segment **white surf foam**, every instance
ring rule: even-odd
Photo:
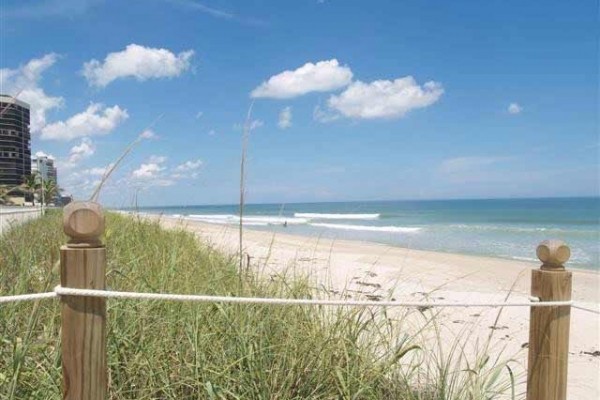
[[[410,227],[388,226],[373,226],[355,225],[341,224],[319,223],[310,223],[311,226],[327,228],[334,229],[346,230],[361,231],[384,232],[397,233],[413,233],[417,232],[422,229],[418,227]]]
[[[366,214],[360,214],[338,213],[295,213],[294,217],[302,218],[315,219],[326,219],[349,220],[372,220],[380,218],[380,213]]]
[[[249,215],[243,217],[243,224],[246,225],[260,226],[273,225],[282,225],[287,223],[289,225],[306,224],[309,219],[302,218],[279,216],[272,216],[264,215],[266,216]],[[223,224],[239,224],[239,216],[231,214],[193,214],[188,216],[189,219],[210,223]]]

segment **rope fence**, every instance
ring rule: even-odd
[[[396,307],[419,308],[449,308],[454,307],[458,308],[471,307],[547,307],[568,306],[600,315],[600,310],[586,307],[571,300],[565,301],[541,301],[537,298],[531,296],[528,302],[436,302],[418,301],[414,302],[394,301],[353,300],[319,299],[296,299],[224,296],[153,293],[67,288],[58,285],[52,292],[33,294],[16,295],[0,297],[0,303],[18,302],[54,298],[62,296],[77,296],[103,298],[146,300],[155,300],[188,302],[211,303],[260,304],[288,306],[339,306],[362,307]]]
[[[519,301],[417,301],[385,301],[354,299],[284,298],[244,297],[188,294],[150,293],[106,290],[107,249],[102,243],[105,221],[102,208],[97,202],[72,202],[63,210],[63,231],[71,240],[60,251],[60,284],[50,292],[4,296],[0,296],[0,304],[56,298],[61,299],[61,356],[63,400],[106,400],[109,388],[106,339],[107,311],[106,302],[94,299],[119,299],[213,303],[257,304],[279,306],[399,307],[416,308],[422,311],[431,308],[498,307],[530,307],[527,373],[527,400],[567,400],[567,374],[569,351],[570,314],[572,308],[600,315],[599,305],[594,303],[593,307],[572,300],[572,272],[563,267],[570,257],[570,249],[564,242],[557,240],[544,241],[537,246],[536,255],[543,265],[531,271],[531,298]]]

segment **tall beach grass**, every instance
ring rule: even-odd
[[[110,399],[409,399],[419,400],[512,398],[514,389],[507,362],[481,354],[467,356],[465,339],[456,339],[450,348],[444,348],[436,331],[437,321],[430,311],[422,312],[423,325],[433,330],[433,340],[424,340],[405,325],[406,313],[380,309],[201,304],[149,301],[109,300],[107,334]],[[242,277],[244,284],[240,285],[236,258],[230,258],[182,230],[163,230],[157,222],[108,214],[105,239],[108,251],[107,285],[114,290],[301,298],[325,295],[312,290],[308,279],[279,276],[263,279],[252,276]],[[60,306],[56,299],[37,302],[0,305],[0,399],[60,399]],[[16,227],[0,238],[0,295],[48,291],[58,283],[59,248],[66,240],[61,230],[60,213],[52,211],[38,220]]]

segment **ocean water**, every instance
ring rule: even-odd
[[[369,241],[416,249],[488,256],[531,261],[536,261],[535,248],[540,241],[547,239],[562,239],[570,246],[572,254],[568,265],[572,267],[600,270],[600,198],[555,198],[551,199],[466,200],[420,201],[340,202],[280,204],[252,204],[245,207],[244,225],[250,229],[343,239]],[[223,225],[239,223],[237,205],[224,206],[188,206],[139,208],[140,212],[175,215],[188,219]]]

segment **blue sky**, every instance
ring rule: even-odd
[[[396,199],[478,198],[598,195],[598,2],[590,0],[573,2],[473,1],[440,2],[308,0],[304,1],[144,0],[127,1],[75,0],[18,1],[1,0],[0,91],[18,95],[34,106],[32,150],[52,155],[59,166],[59,184],[80,199],[88,195],[108,165],[144,131],[143,138],[114,175],[100,197],[108,205],[130,205],[136,192],[141,205],[236,203],[238,197],[239,169],[242,129],[249,106],[254,101],[248,156],[247,194],[249,202],[285,202]]]

